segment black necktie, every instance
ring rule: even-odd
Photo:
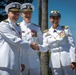
[[[55,29],[53,32],[57,32]]]

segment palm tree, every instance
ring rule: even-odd
[[[38,0],[39,7],[38,5],[39,9],[39,24],[42,30],[43,31],[47,29],[48,29],[48,0]],[[48,52],[41,52],[40,55],[41,69],[41,74],[44,75],[49,75],[49,62],[48,64],[49,61],[49,57],[48,59],[49,55],[48,57]]]

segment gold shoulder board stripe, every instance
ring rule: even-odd
[[[47,29],[42,32],[44,33],[48,32],[48,29]]]
[[[60,26],[64,29],[68,29],[68,26]]]
[[[6,20],[3,21],[7,23],[9,22],[6,18]]]

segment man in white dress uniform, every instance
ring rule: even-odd
[[[22,4],[21,8],[23,20],[20,24],[20,25],[22,32],[22,38],[23,40],[27,40],[29,43],[34,42],[41,44],[42,44],[43,38],[42,33],[39,26],[35,24],[31,23],[32,12],[34,11],[34,6],[32,4],[28,3],[23,3],[25,4]],[[31,50],[26,52],[24,48],[23,55],[23,59],[25,66],[25,70],[22,75],[40,75],[40,62],[38,52],[33,50],[33,49],[29,48],[29,50]]]
[[[59,24],[61,16],[61,15],[58,10],[53,10],[52,12],[51,10],[50,17],[50,21],[52,24],[51,28],[48,29],[48,31],[47,29],[43,35],[43,39],[44,37],[43,41],[43,45],[41,46],[40,44],[40,48],[39,48],[41,52],[45,52],[49,50],[50,50],[51,55],[50,53],[50,59],[49,66],[50,66],[52,70],[52,74],[55,75],[75,75],[76,60],[76,51],[75,46],[71,32],[68,26],[62,26]]]
[[[30,46],[34,49],[35,49],[35,48],[34,44],[36,43],[31,43],[31,44],[26,41],[27,40],[23,41],[21,38],[21,31],[20,27],[16,24],[17,19],[18,20],[20,12],[20,6],[21,4],[17,2],[15,2],[8,4],[5,8],[5,9],[8,14],[8,19],[5,20],[0,23],[0,75],[20,75],[20,50],[22,50],[22,48],[27,48],[27,50],[28,50]]]

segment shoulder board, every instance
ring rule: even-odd
[[[44,33],[48,32],[48,30],[50,29],[47,29],[42,32]]]
[[[20,25],[21,22],[17,23],[17,26],[21,26]]]
[[[39,27],[39,25],[32,23],[34,25]]]
[[[6,18],[6,20],[3,21],[7,23],[9,22]]]
[[[68,29],[70,27],[68,26],[60,26],[64,29]]]

